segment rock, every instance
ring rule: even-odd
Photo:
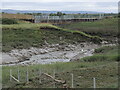
[[[71,51],[71,49],[69,48],[64,48],[64,51]]]
[[[101,44],[108,44],[108,42],[106,41],[102,41]]]
[[[80,77],[82,76],[78,76],[78,79],[82,78]]]
[[[63,88],[68,88],[67,84],[63,84]]]
[[[40,54],[44,54],[49,52],[48,51],[44,49],[41,49]]]
[[[76,83],[76,86],[80,86],[79,83]]]
[[[80,45],[83,49],[84,45],[84,44],[80,44]]]

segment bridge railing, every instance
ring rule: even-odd
[[[40,22],[44,20],[65,20],[78,19],[101,19],[105,16],[101,14],[94,15],[90,14],[92,15],[82,14],[73,15],[75,14],[71,15],[73,14],[69,15],[65,15],[59,16],[52,16],[46,15],[34,16],[35,22],[36,23]]]

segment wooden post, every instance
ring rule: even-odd
[[[40,68],[39,73],[39,83],[43,83],[41,81],[41,73],[42,73]]]
[[[12,70],[10,68],[10,82],[12,81],[12,77],[11,79],[12,74]]]
[[[18,79],[20,82],[20,75],[19,66],[18,69]]]
[[[49,23],[49,14],[48,17],[48,22],[46,23]]]
[[[13,76],[11,74],[11,79],[12,77],[15,81],[19,82],[19,80],[18,80]]]
[[[53,76],[55,80],[55,71],[54,69]],[[55,82],[54,80],[54,84],[53,88],[55,88]]]
[[[93,78],[93,86],[94,90],[95,90],[96,86],[96,80],[97,79]]]
[[[101,19],[101,12],[99,15],[99,19]]]
[[[27,66],[26,78],[26,81],[29,82],[29,78],[27,77],[29,77],[28,68]]]
[[[71,74],[72,78],[71,76],[72,80],[71,78],[72,82],[71,80],[72,84],[71,82],[71,87],[74,88],[73,79],[73,74]]]

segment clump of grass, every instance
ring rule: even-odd
[[[74,30],[73,32],[73,30],[63,29],[63,31],[71,32],[71,33],[80,35],[81,36],[90,40],[92,42],[101,44],[100,43],[102,42],[102,38],[98,36],[93,36],[80,31],[75,30],[77,31]]]
[[[118,50],[120,49],[118,47],[120,46],[104,46],[102,47],[94,50],[96,51],[93,53],[97,53],[95,54],[100,53],[98,54],[103,53],[107,53],[111,51],[112,50],[116,50],[116,53],[118,53],[117,49]]]
[[[120,55],[95,55],[91,56],[83,58],[82,59],[81,61],[89,62],[93,62],[96,61],[94,62],[99,61],[119,61]]]
[[[95,50],[94,55],[92,56],[85,57],[80,60],[81,61],[89,62],[100,61],[119,61],[120,59],[120,55],[118,53],[120,52],[120,48],[119,50],[118,46],[106,46],[96,49]]]
[[[14,30],[18,29],[16,30],[21,29],[39,29],[41,25],[42,26],[45,26],[43,27],[48,26],[52,26],[54,25],[48,24],[44,23],[46,24],[42,24],[30,23],[18,23],[20,24],[16,24],[6,25],[2,25],[2,29],[5,30],[11,30],[16,29]]]
[[[2,24],[18,24],[17,20],[15,19],[2,18],[2,20],[1,18]]]

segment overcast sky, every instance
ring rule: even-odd
[[[57,11],[91,11],[106,12],[111,12],[115,13],[118,12],[118,1],[120,0],[23,0],[25,1],[21,0],[2,0],[2,9],[8,9],[23,10],[46,10],[48,11],[52,10]]]

